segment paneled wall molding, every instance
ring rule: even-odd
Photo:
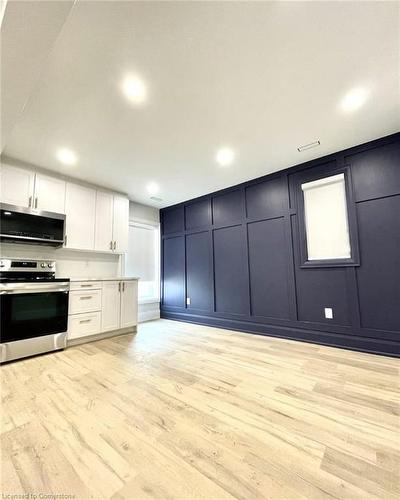
[[[399,354],[400,342],[400,190],[400,133],[398,133],[235,186],[161,210],[162,244],[162,291],[161,316],[263,334],[268,334],[393,355]],[[351,260],[306,262],[305,248],[301,183],[345,171],[347,206],[350,228]]]

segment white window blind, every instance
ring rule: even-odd
[[[308,260],[321,260],[344,259],[350,258],[351,254],[346,197],[345,180],[344,173],[332,176],[306,183],[301,185],[304,197],[305,220],[307,243]]]
[[[129,235],[128,250],[125,262],[125,274],[131,276],[135,276],[140,278],[138,288],[139,300],[148,300],[153,299],[158,300],[159,292],[159,228],[154,226],[138,223],[131,223],[129,227]]]

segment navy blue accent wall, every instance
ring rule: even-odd
[[[161,317],[266,335],[282,337],[371,352],[399,356],[400,352],[400,133],[393,135],[303,164],[162,210],[162,288]],[[336,173],[341,170],[346,172],[348,183],[348,207],[351,230],[352,258],[347,264],[304,265],[304,228],[299,186],[306,180]],[[333,308],[333,319],[325,319],[324,307]]]

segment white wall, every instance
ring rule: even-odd
[[[131,201],[129,203],[129,219],[133,221],[139,222],[150,223],[156,223],[156,224],[160,222],[160,213],[159,209],[152,207],[144,205]]]
[[[129,216],[130,222],[138,222],[150,224],[159,224],[160,220],[160,213],[159,209],[153,207],[147,206],[130,201],[129,206]],[[160,306],[159,301],[155,302],[149,302],[141,303],[139,300],[138,319],[139,323],[142,322],[160,318]]]

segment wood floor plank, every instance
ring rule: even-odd
[[[78,500],[94,499],[131,500],[226,500],[377,499],[394,500],[400,496],[400,391],[399,360],[316,345],[164,320],[141,324],[137,333],[71,347],[63,351],[6,364],[1,367],[2,419],[2,494],[72,494]]]

